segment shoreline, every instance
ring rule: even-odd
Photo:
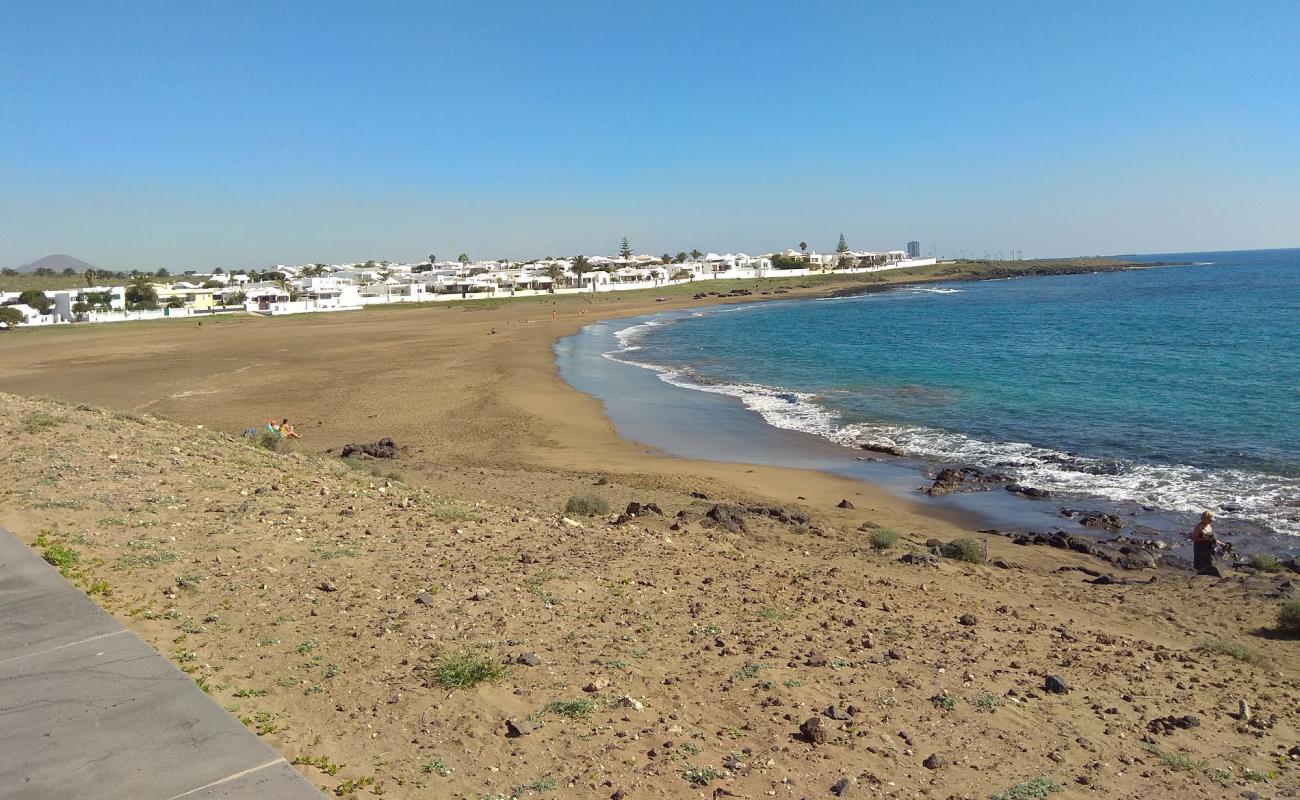
[[[668,324],[685,312],[707,313],[709,305],[694,309],[677,309],[628,319],[595,321],[554,346],[561,375],[571,387],[598,398],[620,436],[678,457],[808,469],[825,476],[848,477],[875,485],[924,514],[942,514],[972,529],[996,529],[1007,535],[1043,533],[1073,535],[1104,542],[1143,542],[1176,552],[1178,557],[1191,556],[1186,537],[1198,513],[1085,493],[1048,493],[1032,483],[1022,483],[961,460],[907,456],[882,448],[850,446],[800,426],[779,424],[749,405],[742,394],[662,378],[663,368],[616,356],[626,347],[623,332],[658,321]],[[1221,539],[1238,559],[1258,553],[1288,557],[1297,555],[1296,537],[1226,511],[1219,523]],[[970,480],[945,488],[932,500],[925,491],[942,467],[966,472]],[[838,297],[907,287],[901,285],[836,291]],[[710,422],[694,419],[703,416],[724,424],[729,437],[712,436]],[[761,420],[755,427],[728,420],[737,414]],[[637,403],[634,397],[661,394],[654,403]],[[634,415],[622,409],[630,401],[638,408]],[[790,391],[776,385],[767,389],[780,395]],[[702,450],[713,449],[717,456],[702,455]]]

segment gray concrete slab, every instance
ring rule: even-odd
[[[123,630],[111,616],[101,612],[91,599],[73,587],[54,569],[10,534],[4,531],[0,540],[0,662],[59,646]]]
[[[56,800],[93,797],[99,800],[170,800],[182,797],[225,798],[321,798],[320,792],[243,725],[216,705],[192,680],[91,601],[9,533],[0,529],[0,712],[0,800]]]

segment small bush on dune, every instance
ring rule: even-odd
[[[281,442],[280,436],[268,430],[261,433],[256,441],[258,446],[272,452],[277,451]]]
[[[1244,645],[1221,640],[1214,639],[1203,642],[1196,649],[1203,653],[1225,655],[1243,663],[1258,663],[1262,660],[1258,652]]]
[[[984,544],[976,539],[963,538],[955,540],[944,546],[943,551],[944,557],[969,563],[978,564],[984,563],[986,556]]]
[[[886,550],[892,547],[897,543],[899,536],[897,533],[889,529],[880,528],[872,531],[869,537],[869,541],[872,548],[876,550]]]
[[[608,514],[611,508],[609,501],[599,494],[585,494],[570,497],[566,503],[564,509],[564,513],[585,516],[595,516]]]
[[[1269,573],[1280,573],[1283,567],[1280,561],[1273,556],[1264,554],[1257,553],[1250,556],[1247,563],[1252,568],[1259,571]]]
[[[1285,601],[1279,609],[1277,628],[1281,632],[1291,635],[1300,636],[1300,598]]]
[[[449,690],[467,689],[484,682],[493,683],[503,680],[509,673],[509,667],[467,652],[445,656],[435,664],[429,675],[430,682]]]

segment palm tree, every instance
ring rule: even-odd
[[[457,261],[463,265],[468,264],[470,260],[469,254],[463,252],[457,256]]]
[[[807,248],[807,243],[802,240],[799,244],[799,248],[801,252],[806,254]]]
[[[550,264],[546,270],[546,274],[552,281],[551,287],[554,289],[556,285],[560,282],[563,276],[563,269],[557,264]]]
[[[435,264],[437,260],[436,254],[431,254],[428,256],[428,260],[431,265]]]
[[[689,255],[693,261],[698,261],[702,257],[703,253],[697,249],[693,249]]]
[[[93,287],[97,279],[97,274],[96,270],[88,268],[85,272],[84,276],[87,287]]]

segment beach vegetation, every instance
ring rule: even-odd
[[[441,758],[436,758],[426,763],[421,767],[421,771],[426,774],[435,774],[443,777],[447,777],[451,775],[453,771]]]
[[[61,420],[49,414],[41,412],[35,412],[25,415],[21,422],[21,428],[25,433],[34,434],[55,428],[61,423]]]
[[[551,701],[544,705],[535,716],[542,716],[551,714],[574,721],[587,719],[601,704],[597,699],[584,697],[571,700],[561,700]]]
[[[1300,598],[1293,598],[1283,602],[1278,613],[1277,631],[1294,636],[1300,636]]]
[[[872,531],[869,536],[869,542],[872,548],[879,551],[887,550],[896,545],[899,539],[899,535],[894,531],[886,528],[880,528]]]
[[[263,430],[256,440],[257,445],[266,450],[274,452],[278,450],[281,442],[281,437],[276,433],[269,430]]]
[[[687,768],[682,772],[682,777],[689,783],[696,786],[705,786],[713,781],[723,777],[722,773],[712,766],[698,767],[692,766]]]
[[[1280,573],[1283,569],[1282,563],[1275,557],[1271,555],[1259,553],[1255,553],[1250,556],[1247,561],[1247,565],[1251,568],[1261,572],[1270,573]]]
[[[572,496],[565,502],[564,513],[591,517],[608,514],[611,508],[609,501],[601,495],[592,493]]]
[[[331,776],[336,775],[344,765],[332,762],[325,756],[312,756],[301,754],[293,758],[292,764],[296,765],[311,766]]]
[[[950,711],[956,708],[957,702],[957,697],[947,692],[942,692],[931,697],[930,699],[933,705],[937,708],[946,711]]]
[[[52,544],[44,549],[42,556],[45,561],[55,567],[66,577],[71,569],[79,562],[81,557],[79,552],[72,548],[57,544]]]
[[[1203,642],[1196,648],[1200,652],[1213,655],[1225,655],[1243,663],[1256,664],[1262,660],[1261,655],[1255,650],[1247,646],[1225,640],[1211,639]]]
[[[513,787],[511,797],[517,798],[529,792],[533,792],[539,794],[554,790],[558,785],[554,778],[547,776]]]
[[[429,683],[451,691],[469,689],[482,683],[497,683],[506,678],[510,672],[509,666],[498,663],[466,651],[447,655],[438,660],[428,672],[426,678]]]
[[[961,538],[953,541],[944,546],[942,553],[944,557],[973,564],[983,564],[986,558],[986,550],[984,544],[978,540],[969,538]]]
[[[0,325],[4,325],[6,329],[11,329],[16,327],[25,321],[25,316],[17,309],[5,306],[0,306]]]
[[[991,796],[991,800],[1044,800],[1054,793],[1061,791],[1062,787],[1053,780],[1043,777],[1038,777],[1016,784],[1003,793]]]

